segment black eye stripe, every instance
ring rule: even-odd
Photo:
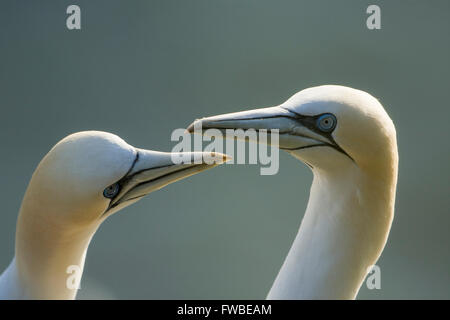
[[[337,125],[338,121],[335,115],[331,113],[324,113],[312,116],[304,115],[300,114],[285,107],[281,106],[281,108],[295,115],[296,116],[285,116],[298,121],[303,125],[312,131],[324,137],[331,142],[328,144],[323,144],[323,146],[328,146],[333,148],[349,157],[353,162],[355,162],[353,158],[343,149],[337,144],[332,134]],[[317,126],[317,121],[320,117],[325,115],[331,115],[335,118],[335,122],[332,130],[327,132],[320,130]],[[310,147],[316,147],[316,145]],[[302,147],[297,149],[303,149]]]
[[[139,152],[140,151],[136,150],[136,155],[131,167],[130,168],[127,172],[120,180],[109,186],[104,189],[103,194],[104,197],[112,200],[119,194],[123,184],[129,174],[134,168],[139,159]]]
[[[315,132],[333,141],[335,141],[334,140],[331,135],[332,132],[335,128],[337,124],[337,118],[331,113],[324,113],[316,115],[311,116],[307,115],[303,115],[291,110],[284,107],[280,107],[283,109],[295,115],[296,116],[284,116],[298,121],[302,124],[302,125]],[[326,132],[320,129],[317,125],[318,119],[319,119],[325,116],[330,116],[334,121],[333,129]]]

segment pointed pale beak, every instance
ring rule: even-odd
[[[327,145],[332,143],[328,138],[314,131],[312,128],[314,124],[311,117],[300,115],[281,106],[270,107],[220,115],[199,119],[193,122],[186,130],[191,133],[208,134],[207,129],[217,129],[225,133],[227,129],[242,129],[244,130],[253,129],[257,131],[266,130],[270,135],[270,130],[278,130],[279,138],[279,148],[285,150],[296,150],[321,145]]]
[[[215,152],[194,152],[172,153],[159,152],[140,149],[136,149],[137,153],[135,163],[126,176],[119,181],[120,192],[113,198],[107,211],[108,214],[115,212],[137,201],[146,195],[162,188],[169,184],[209,169],[230,160],[230,156]]]

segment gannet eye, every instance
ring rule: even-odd
[[[321,131],[325,132],[329,132],[333,131],[336,125],[337,121],[336,117],[332,114],[322,114],[317,120],[316,125]]]
[[[104,197],[109,198],[109,199],[113,198],[118,194],[120,190],[120,186],[119,183],[115,183],[111,185],[104,189],[103,193]]]

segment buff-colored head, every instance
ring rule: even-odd
[[[67,226],[72,226],[98,223],[111,214],[137,201],[146,195],[171,183],[209,168],[226,161],[226,156],[221,154],[201,153],[193,153],[186,156],[190,159],[197,157],[207,160],[212,164],[200,163],[185,163],[177,164],[173,162],[172,154],[135,148],[114,134],[96,131],[87,131],[73,134],[63,139],[55,145],[43,159],[35,171],[28,188],[23,206],[32,206],[23,211],[29,215],[28,219],[43,219],[50,223],[61,223]],[[213,164],[211,158],[216,160]]]
[[[187,130],[193,131],[201,123],[203,131],[210,128],[222,129],[245,129],[268,130],[275,129],[279,130],[279,148],[287,151],[313,168],[322,171],[342,170],[344,167],[357,165],[361,168],[369,170],[378,170],[383,167],[396,167],[398,159],[395,126],[378,100],[366,92],[342,86],[326,85],[302,90],[278,106],[227,114],[200,119],[193,123]]]

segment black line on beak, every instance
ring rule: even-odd
[[[343,149],[339,146],[332,135],[333,131],[329,132],[324,132],[320,130],[316,127],[316,122],[318,118],[324,114],[324,113],[312,116],[304,115],[298,113],[294,111],[288,109],[285,107],[281,106],[279,107],[294,115],[280,115],[253,117],[238,119],[229,119],[214,121],[218,123],[221,122],[235,121],[258,120],[268,119],[283,118],[287,118],[299,122],[303,126],[327,139],[330,143],[323,143],[300,147],[298,148],[279,148],[282,150],[290,151],[294,150],[298,150],[315,147],[322,146],[327,146],[331,147],[347,156],[354,162],[355,162],[353,158]],[[283,131],[278,134],[285,134],[292,133],[289,131]],[[204,129],[213,128],[209,126],[205,126]],[[258,132],[261,129],[253,129]],[[219,129],[228,129],[226,128],[216,128]],[[228,128],[231,129],[238,129],[236,128]],[[308,138],[312,137],[302,136]]]
[[[298,150],[307,148],[311,147],[322,146],[327,146],[332,147],[338,151],[342,153],[348,157],[354,162],[354,160],[344,149],[339,146],[332,135],[333,131],[329,132],[324,132],[317,128],[316,123],[317,119],[325,113],[312,116],[303,115],[291,110],[281,106],[281,108],[295,115],[292,119],[297,121],[310,130],[326,138],[326,139],[332,143],[326,143],[313,145],[304,147],[300,147],[295,149],[288,149],[291,150]]]

